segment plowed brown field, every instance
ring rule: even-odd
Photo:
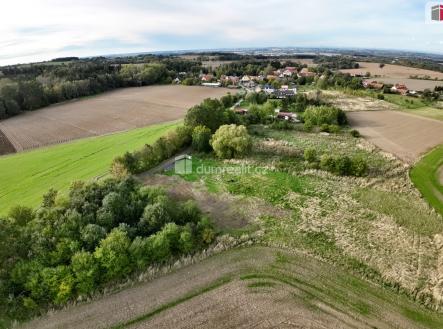
[[[358,112],[348,112],[347,116],[352,126],[361,132],[361,134],[383,150],[393,154],[404,161],[411,163],[415,161],[421,155],[427,151],[443,142],[443,122],[441,121],[425,118],[396,111],[362,111]]]
[[[21,151],[48,145],[60,143],[80,138],[107,134],[119,131],[123,131],[154,124],[181,119],[189,108],[199,103],[206,98],[218,98],[226,94],[229,90],[221,88],[192,87],[165,85],[122,89],[102,94],[97,96],[56,105],[32,112],[26,113],[0,122],[0,129],[17,151]]]

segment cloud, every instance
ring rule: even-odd
[[[368,1],[352,0],[333,1],[323,0],[302,1],[298,0],[220,0],[216,1],[202,0],[172,0],[167,1],[154,0],[146,1],[138,0],[120,1],[86,0],[68,1],[46,0],[14,0],[2,4],[3,17],[0,26],[0,45],[1,51],[0,64],[45,60],[62,56],[86,56],[128,52],[181,49],[268,46],[322,46],[411,49],[424,51],[443,52],[443,48],[439,40],[443,29],[443,25],[425,25],[425,2],[415,0],[406,2],[399,0]]]

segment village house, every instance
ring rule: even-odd
[[[304,68],[296,75],[299,77],[312,77],[316,75],[315,73],[308,70],[308,68]]]
[[[269,75],[266,76],[266,78],[268,81],[272,81],[276,79],[277,77],[277,76],[269,74]]]
[[[405,84],[395,84],[391,89],[392,92],[401,94],[402,95],[407,95],[409,90],[408,89]]]
[[[283,112],[279,109],[276,109],[275,112],[275,118],[279,120],[284,120],[292,122],[300,122],[296,113],[288,112]]]
[[[374,80],[374,81],[365,80],[364,82],[363,80],[363,86],[366,88],[380,90],[384,88],[384,84],[382,83],[380,83]]]
[[[219,82],[205,82],[201,84],[202,86],[209,87],[218,88],[216,87],[221,87],[221,83]]]
[[[268,84],[265,84],[263,88],[263,91],[268,94],[270,94],[274,93],[275,89],[272,85]]]
[[[211,74],[205,74],[201,75],[201,81],[204,82],[211,82],[214,78],[215,77]]]

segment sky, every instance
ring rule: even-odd
[[[67,56],[76,56],[80,57],[124,53],[157,51],[249,47],[327,47],[413,50],[443,54],[443,22],[431,24],[426,21],[430,2],[418,0],[342,0],[338,1],[322,0],[122,0],[0,0],[1,17],[0,24],[0,65],[34,62]]]

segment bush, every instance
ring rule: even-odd
[[[252,140],[247,131],[246,126],[228,125],[224,125],[219,128],[216,132],[212,138],[210,143],[214,150],[216,155],[220,158],[229,158],[238,157],[244,155],[249,152],[252,145]]]
[[[326,106],[309,106],[306,110],[303,115],[304,123],[305,121],[305,126],[320,126],[325,124],[330,125],[343,125],[347,123],[346,115],[342,110],[334,107]]]
[[[321,169],[326,171],[333,172],[335,171],[335,160],[332,156],[325,154],[321,156],[320,163],[320,167]]]
[[[386,97],[382,94],[377,94],[377,99],[382,100],[386,99],[384,98]]]
[[[363,157],[357,156],[352,159],[352,169],[351,171],[354,176],[356,176],[360,177],[366,175],[368,170],[368,166],[366,161]]]
[[[204,126],[199,126],[195,127],[192,133],[192,145],[194,149],[200,152],[207,152],[211,150],[210,141],[212,134],[210,129]]]
[[[317,152],[314,148],[306,148],[304,152],[304,158],[307,162],[311,163],[316,162],[318,161]]]
[[[356,138],[362,137],[361,136],[361,135],[358,130],[353,129],[353,130],[350,131],[351,136],[355,137]]]

